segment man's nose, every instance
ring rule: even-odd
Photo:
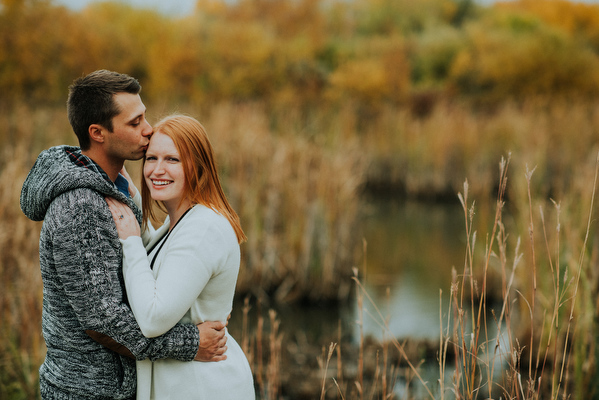
[[[143,130],[142,131],[142,135],[145,136],[151,136],[153,132],[153,129],[151,125],[146,121],[144,121],[145,125]]]

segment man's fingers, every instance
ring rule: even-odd
[[[224,329],[226,325],[223,322],[219,321],[209,321],[204,323],[202,323],[206,325],[206,327],[211,328],[215,330],[220,331]]]
[[[212,362],[217,361],[222,361],[227,358],[225,354],[227,350],[226,342],[227,342],[225,323],[218,321],[209,321],[197,325],[200,337],[200,343],[198,351],[195,358],[196,361]]]
[[[227,339],[228,338],[224,337],[223,338],[215,342],[210,348],[210,350],[215,352],[220,351],[224,348],[226,351],[226,345]]]
[[[204,338],[206,338],[206,346],[217,346],[224,339],[226,342],[226,338],[224,330],[217,330],[211,329],[209,330],[204,332]]]

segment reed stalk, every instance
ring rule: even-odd
[[[337,368],[337,378],[335,384],[338,389],[338,393],[337,398],[343,398],[343,394],[340,388],[344,386],[343,371],[342,356],[341,349],[341,345],[336,346]],[[341,321],[339,321],[338,326],[338,342],[341,343],[341,337],[342,333],[341,328]]]
[[[356,287],[356,295],[358,311],[358,321],[356,322],[359,326],[359,344],[358,365],[358,369],[357,380],[355,383],[357,387],[359,395],[359,399],[363,400],[364,382],[364,344],[363,321],[363,290],[360,290],[359,283]],[[354,270],[354,275],[357,276],[357,270]],[[356,282],[358,282],[356,277]]]
[[[337,345],[336,343],[331,343],[328,350],[328,354],[326,356],[326,361],[323,366],[322,371],[323,376],[322,377],[322,382],[320,400],[324,400],[325,399],[326,389],[326,385],[327,373],[330,360]]]

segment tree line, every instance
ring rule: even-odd
[[[241,101],[258,100],[273,104],[310,104],[350,100],[373,107],[408,102],[420,98],[457,97],[488,101],[537,96],[573,96],[596,97],[599,93],[599,6],[560,0],[521,0],[482,6],[470,0],[358,0],[348,1],[324,0],[198,0],[193,14],[185,16],[168,16],[151,9],[139,8],[117,2],[95,2],[80,11],[73,11],[50,0],[0,0],[0,103],[10,104],[16,100],[38,103],[61,103],[66,97],[66,88],[73,79],[98,68],[112,69],[131,74],[142,82],[145,96],[157,100],[173,100],[207,104],[225,100]]]

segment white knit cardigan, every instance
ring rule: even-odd
[[[144,232],[143,239],[137,235],[121,241],[123,245],[123,270],[128,299],[136,319],[144,335],[151,337],[162,335],[179,322],[226,321],[231,311],[240,262],[240,249],[235,232],[226,218],[204,205],[196,205],[179,222],[170,234],[157,254],[160,244],[153,246],[166,235],[170,223],[169,219],[156,231],[151,230]],[[137,361],[138,384],[137,399],[255,399],[253,378],[246,356],[232,337],[227,332],[227,360],[219,362],[184,362],[173,360]],[[152,252],[147,256],[146,249],[153,247]],[[155,257],[152,270],[149,262]]]

